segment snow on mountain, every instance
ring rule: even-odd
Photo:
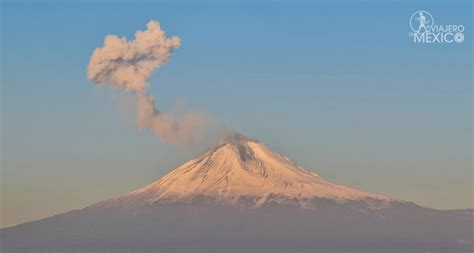
[[[213,148],[209,150],[199,157],[184,164],[155,182],[118,198],[98,204],[100,205],[109,204],[131,205],[152,204],[163,202],[171,202],[190,201],[197,196],[214,199],[222,204],[231,205],[240,203],[244,200],[253,206],[258,207],[265,203],[295,203],[301,207],[312,208],[312,201],[316,198],[330,199],[342,202],[349,200],[359,200],[366,201],[375,207],[387,205],[392,199],[339,185],[326,181],[316,173],[305,170],[287,157],[273,151],[265,145],[258,141],[239,134],[234,134],[222,140]]]

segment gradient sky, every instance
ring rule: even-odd
[[[182,37],[182,46],[176,50],[170,62],[153,74],[151,91],[162,109],[170,109],[178,98],[187,98],[187,108],[199,108],[208,112],[221,122],[262,142],[293,159],[307,169],[315,171],[330,181],[440,209],[473,208],[472,127],[472,1],[387,1],[384,5],[375,1],[299,2],[272,1],[194,4],[186,1],[170,2],[51,1],[2,1],[1,40],[1,131],[1,227],[12,225],[83,207],[101,200],[119,195],[150,183],[203,150],[203,145],[180,149],[163,144],[149,132],[139,130],[120,113],[121,95],[93,85],[86,77],[87,66],[92,50],[102,45],[105,35],[112,34],[132,38],[136,30],[144,30],[149,20],[157,19],[168,34]],[[465,24],[464,44],[413,44],[408,36],[410,15],[418,9],[429,10],[438,24]]]

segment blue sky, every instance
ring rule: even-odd
[[[96,87],[86,77],[88,60],[94,49],[102,45],[105,35],[112,34],[132,38],[136,30],[144,30],[148,20],[158,20],[168,35],[180,36],[182,42],[169,63],[158,70],[151,79],[151,90],[161,109],[170,109],[177,99],[186,97],[188,108],[199,108],[208,112],[221,122],[245,134],[259,139],[274,149],[291,157],[307,169],[315,171],[331,181],[437,208],[447,209],[472,207],[472,1],[391,1],[381,4],[374,1],[336,2],[234,2],[225,4],[181,2],[126,2],[114,3],[106,1],[34,2],[3,1],[2,6],[2,77],[1,81],[2,115],[2,227],[81,207],[131,190],[153,181],[178,165],[202,151],[202,147],[191,147],[183,151],[163,144],[149,132],[140,131],[119,112],[113,91]],[[466,27],[464,44],[413,44],[408,36],[410,15],[418,9],[428,10],[439,24],[462,24]]]

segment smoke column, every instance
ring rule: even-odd
[[[154,71],[169,60],[173,49],[180,47],[180,38],[175,36],[167,38],[158,21],[150,21],[147,25],[147,30],[135,32],[135,40],[130,41],[125,38],[120,38],[115,35],[109,35],[105,37],[104,46],[95,49],[90,59],[88,67],[88,79],[99,85],[105,85],[117,87],[133,94],[136,100],[137,123],[140,128],[152,130],[163,142],[176,144],[201,138],[205,127],[210,118],[206,113],[198,111],[191,111],[184,115],[162,112],[155,106],[154,98],[148,91],[149,85],[148,81]]]

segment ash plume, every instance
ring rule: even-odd
[[[180,47],[180,37],[167,37],[165,32],[157,21],[148,22],[146,31],[136,31],[134,40],[129,40],[113,35],[105,36],[104,46],[95,49],[90,59],[88,67],[88,79],[99,85],[105,85],[119,88],[134,95],[136,102],[137,123],[140,128],[152,130],[163,142],[177,144],[201,138],[205,127],[210,120],[210,116],[207,113],[195,110],[182,115],[172,112],[162,112],[156,107],[154,98],[148,91],[150,78],[154,71],[169,60],[174,49]]]

